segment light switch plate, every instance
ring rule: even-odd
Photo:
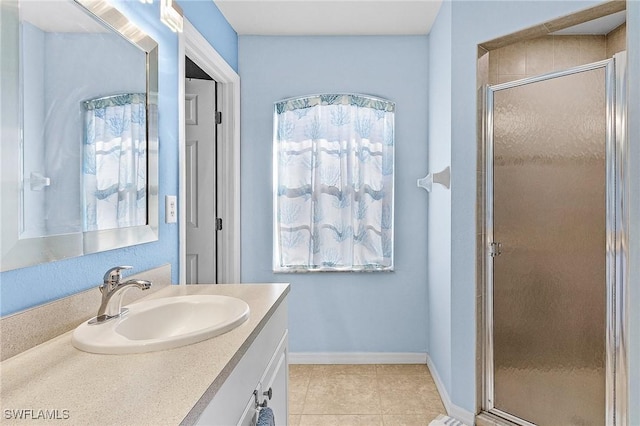
[[[165,223],[169,224],[170,223],[177,223],[177,196],[173,195],[167,195],[165,198]]]

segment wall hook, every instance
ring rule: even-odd
[[[431,192],[433,183],[437,183],[442,185],[448,189],[450,188],[450,167],[448,166],[440,172],[436,173],[429,173],[426,177],[417,180],[417,186],[423,188],[428,192]]]
[[[29,182],[30,180],[30,189],[33,191],[41,191],[47,187],[51,185],[51,180],[49,177],[45,177],[43,174],[36,172],[31,172]]]

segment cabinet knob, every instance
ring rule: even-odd
[[[263,392],[263,395],[268,397],[269,401],[270,399],[271,401],[273,392],[271,386],[268,390]]]
[[[253,391],[253,393],[255,404],[255,408],[257,409],[260,407],[265,408],[263,407],[267,407],[267,402],[266,398],[261,404],[258,400],[258,391],[257,389]],[[270,393],[271,389],[270,388],[269,392],[263,392],[263,395],[267,395],[265,394]]]

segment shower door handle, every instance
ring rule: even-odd
[[[489,253],[491,257],[496,257],[502,254],[502,243],[498,242],[494,242],[490,243]]]

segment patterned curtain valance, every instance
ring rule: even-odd
[[[393,271],[394,116],[395,106],[393,102],[365,95],[351,94],[320,94],[275,102],[274,131],[274,270],[279,272],[338,271]]]
[[[103,109],[109,107],[130,105],[131,104],[139,104],[146,105],[146,93],[131,93],[129,94],[121,94],[108,96],[106,97],[89,100],[83,102],[84,109],[87,110]]]
[[[282,100],[276,103],[276,110],[278,114],[290,111],[305,109],[321,105],[347,105],[371,109],[374,110],[388,112],[395,112],[395,103],[379,98],[365,95],[353,94],[319,94]]]

